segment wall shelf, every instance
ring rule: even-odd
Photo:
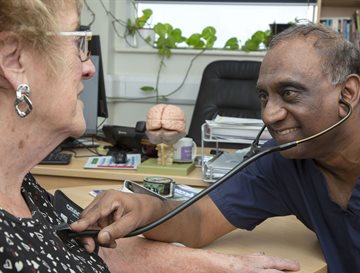
[[[360,9],[360,1],[358,0],[324,0],[320,1],[322,2],[321,4],[324,8],[324,6],[341,7],[359,7]]]

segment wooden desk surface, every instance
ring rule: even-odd
[[[287,217],[278,217],[267,220],[252,231],[237,230],[228,234],[204,248],[210,249],[224,253],[235,254],[248,254],[262,251],[269,255],[284,257],[293,259],[299,262],[301,266],[301,273],[327,273],[327,267],[317,240],[316,236],[294,217],[291,216]],[[102,188],[102,189],[119,188],[119,186],[100,184],[101,185],[74,187],[70,187],[62,189],[64,193],[84,208],[93,198],[88,194],[90,190]]]
[[[68,165],[37,165],[30,171],[36,178],[39,183],[46,189],[53,189],[57,187],[64,188],[64,187],[85,186],[83,185],[109,184],[113,183],[115,185],[127,179],[135,181],[142,182],[145,177],[154,176],[157,174],[141,173],[136,170],[119,170],[97,169],[84,169],[84,165],[87,160],[87,157],[73,157],[71,163]],[[166,176],[171,178],[179,184],[184,184],[199,187],[207,187],[209,184],[202,181],[202,173],[201,168],[195,168],[192,172],[185,176],[167,175]],[[82,156],[86,154],[93,157],[94,155],[82,148],[78,153],[78,155]]]

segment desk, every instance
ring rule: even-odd
[[[236,230],[217,240],[205,248],[224,253],[235,254],[248,254],[262,251],[269,255],[284,257],[296,260],[301,264],[301,273],[327,273],[327,267],[315,235],[309,230],[292,215],[287,217],[278,217],[269,219],[260,225],[253,231]],[[80,205],[85,206],[93,199],[88,193],[91,189],[98,188],[107,189],[114,188],[113,185],[103,185],[62,188],[63,192]]]
[[[117,185],[127,179],[135,181],[142,182],[145,177],[154,176],[154,174],[139,173],[137,170],[119,170],[97,169],[84,169],[83,167],[88,157],[73,157],[71,163],[68,165],[36,165],[31,171],[37,180],[45,189],[49,189],[70,187],[102,184],[100,183]],[[201,168],[195,168],[188,176],[174,176],[166,175],[174,180],[179,184],[184,184],[199,187],[206,187],[209,185],[202,181],[202,173]],[[90,154],[84,148],[82,151],[78,152],[79,155]]]

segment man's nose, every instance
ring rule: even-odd
[[[262,110],[262,118],[265,124],[268,125],[274,124],[277,122],[285,119],[287,114],[287,111],[279,100],[273,99],[269,99],[266,104],[264,108]]]

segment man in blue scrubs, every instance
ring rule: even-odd
[[[318,133],[343,119],[352,107],[352,114],[345,122],[323,135],[284,151],[264,156],[231,178],[208,196],[202,199],[169,221],[146,233],[147,238],[170,242],[176,241],[192,247],[200,247],[237,228],[251,230],[266,219],[275,216],[294,215],[317,235],[330,273],[345,273],[360,272],[360,80],[360,55],[359,50],[337,33],[321,25],[307,24],[286,30],[275,37],[271,42],[261,66],[258,82],[258,92],[262,107],[262,118],[273,138],[267,145],[272,146],[306,138]],[[73,227],[79,230],[93,223],[100,223],[103,228],[98,237],[100,243],[107,245],[131,231],[136,226],[141,226],[148,222],[157,218],[177,205],[171,202],[162,202],[154,199],[137,197],[128,200],[118,193],[108,193],[91,205],[82,215],[83,219]],[[105,218],[110,212],[118,216]]]

